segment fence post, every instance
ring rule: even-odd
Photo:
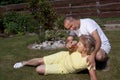
[[[102,28],[103,26],[103,21],[99,18],[101,18],[101,12],[99,8],[100,6],[100,1],[98,0],[96,0],[96,9],[97,13],[98,23]]]
[[[70,9],[69,15],[71,16],[72,15],[72,11]],[[72,6],[71,2],[70,4],[69,2],[69,8],[73,7]]]
[[[96,6],[97,16],[99,19],[100,15],[100,9],[99,11],[100,4],[99,0],[96,0]]]

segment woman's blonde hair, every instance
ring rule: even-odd
[[[89,55],[94,51],[95,47],[95,42],[94,38],[90,35],[81,35],[80,37],[80,41],[81,41],[85,48],[87,48],[87,54]]]

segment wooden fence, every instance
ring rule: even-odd
[[[50,0],[51,3],[53,7],[56,11],[58,15],[72,16],[77,17],[97,17],[95,16],[100,17],[120,17],[120,0]],[[19,4],[15,4],[4,6],[0,6],[0,13],[4,13],[6,12],[15,10],[16,11],[21,11],[27,13],[29,13],[29,5],[26,3],[23,3]]]

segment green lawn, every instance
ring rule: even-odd
[[[13,64],[19,61],[26,60],[37,57],[40,57],[51,54],[55,52],[59,51],[61,50],[53,50],[49,51],[39,50],[31,50],[27,48],[27,46],[35,41],[36,37],[34,36],[19,36],[21,37],[5,38],[0,38],[0,80],[89,80],[89,75],[87,74],[79,73],[81,74],[76,74],[58,75],[46,75],[48,76],[39,75],[35,72],[35,68],[33,67],[24,67],[20,69],[13,69]],[[120,80],[120,31],[105,31],[106,34],[110,40],[110,41],[112,48],[110,54],[110,71],[106,72],[101,71],[99,70],[97,71],[98,79],[101,80]],[[63,50],[65,50],[64,48]]]

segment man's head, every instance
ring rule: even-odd
[[[64,21],[64,27],[69,30],[77,30],[79,27],[80,26],[77,20],[71,17],[66,17]]]

